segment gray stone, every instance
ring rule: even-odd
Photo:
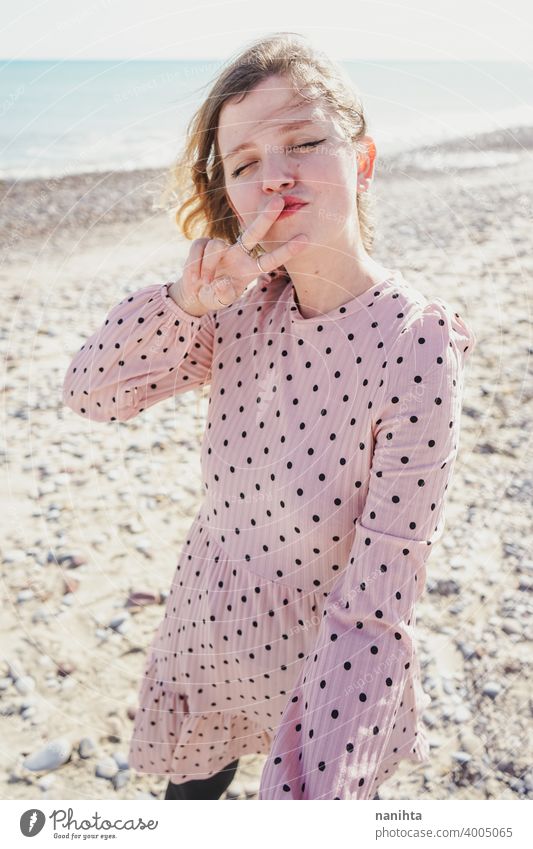
[[[464,751],[453,752],[452,758],[457,762],[462,765],[467,764],[471,759],[471,755]]]
[[[2,561],[5,563],[23,562],[27,556],[25,551],[18,549],[14,549],[5,552],[2,557]]]
[[[501,685],[497,682],[492,681],[486,683],[483,688],[483,695],[486,695],[493,699],[498,695],[501,690]]]
[[[50,773],[38,779],[37,784],[41,791],[44,792],[48,791],[55,781],[55,775]]]
[[[472,755],[477,754],[482,747],[482,744],[478,737],[467,727],[460,730],[460,743],[462,747],[462,750]]]
[[[227,788],[226,795],[227,799],[236,799],[240,797],[244,794],[244,789],[242,784],[237,781],[233,781],[231,785]]]
[[[105,757],[97,763],[95,772],[96,776],[102,778],[110,780],[115,777],[119,770],[117,763],[112,757]]]
[[[21,664],[16,660],[7,660],[8,674],[14,682],[18,678],[25,676],[25,672]]]
[[[129,613],[125,613],[113,618],[109,624],[109,628],[116,631],[121,634],[125,633],[128,629],[131,623],[131,617]]]
[[[501,624],[501,629],[506,633],[510,635],[516,634],[518,635],[522,633],[522,629],[516,621],[512,619],[504,619]]]
[[[121,770],[113,777],[112,782],[115,789],[118,790],[125,786],[130,781],[131,777],[131,770]]]
[[[459,642],[458,647],[462,654],[465,660],[468,660],[476,656],[476,650],[471,644],[467,643]]]
[[[458,707],[453,715],[453,720],[457,723],[461,723],[466,722],[470,720],[472,716],[470,711],[464,704]]]
[[[526,790],[530,793],[533,792],[533,770],[531,770],[526,773],[522,779]]]
[[[81,758],[85,759],[91,757],[96,751],[96,743],[92,738],[88,737],[83,737],[80,741],[78,748],[79,753]]]
[[[246,779],[243,783],[244,794],[249,798],[252,797],[257,796],[260,786],[260,778],[256,779]]]
[[[34,590],[27,588],[29,589],[24,589],[20,591],[17,595],[17,603],[22,603],[30,600],[34,598]]]
[[[127,755],[123,752],[114,752],[113,757],[118,766],[119,770],[128,770],[129,766]]]
[[[45,771],[55,769],[67,762],[71,756],[72,746],[70,742],[65,738],[56,738],[28,757],[24,760],[23,765],[25,768],[33,771]]]
[[[15,682],[15,687],[21,695],[26,695],[31,692],[35,689],[35,683],[34,679],[30,676],[22,676],[24,677],[17,678]]]

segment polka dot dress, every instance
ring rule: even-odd
[[[469,326],[440,299],[429,301],[394,270],[386,280],[321,317],[303,318],[290,278],[262,276],[233,306],[196,318],[185,313],[168,295],[168,283],[146,286],[117,304],[71,362],[63,386],[64,403],[81,416],[100,422],[127,421],[156,403],[209,383],[208,418],[201,453],[203,499],[180,552],[164,615],[147,653],[129,754],[130,766],[140,772],[166,775],[175,783],[210,777],[239,756],[266,753],[259,799],[370,799],[403,759],[426,763],[429,751],[420,716],[430,700],[421,687],[415,635],[415,604],[424,589],[426,559],[443,529],[444,504],[458,445],[464,365],[476,342]]]

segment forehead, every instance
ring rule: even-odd
[[[220,112],[217,133],[217,139],[221,156],[225,158],[235,147],[260,141],[263,134],[275,133],[278,128],[285,124],[304,120],[309,120],[319,123],[331,123],[332,119],[321,102],[305,102],[287,81],[281,78],[272,78],[264,81],[246,95],[240,103],[230,100],[225,103]]]

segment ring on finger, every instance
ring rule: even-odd
[[[228,306],[228,304],[223,303],[218,296],[217,291],[218,285],[224,286],[227,285],[231,285],[231,279],[227,276],[221,276],[223,277],[216,278],[213,282],[213,286],[216,298],[219,303],[224,306]]]
[[[242,249],[248,256],[252,256],[253,254],[253,250],[248,248],[243,244],[242,239],[242,234],[238,234],[240,235],[237,238],[236,243],[239,244]]]

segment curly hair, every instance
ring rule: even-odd
[[[367,127],[361,100],[350,79],[338,65],[296,33],[282,32],[258,39],[228,62],[218,74],[206,98],[191,118],[187,128],[183,150],[171,169],[162,195],[165,203],[170,195],[177,201],[172,207],[177,225],[188,240],[203,236],[222,239],[230,244],[234,244],[240,232],[239,221],[227,200],[224,173],[217,141],[217,130],[220,112],[226,100],[240,102],[255,86],[272,75],[288,76],[298,97],[308,102],[318,101],[339,123],[358,155],[367,151],[362,137],[366,135]],[[374,240],[373,198],[366,192],[357,192],[357,208],[361,238],[365,250],[371,254]],[[257,245],[253,255],[260,256],[263,250]]]

